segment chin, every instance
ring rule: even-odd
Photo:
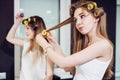
[[[27,37],[27,39],[32,40],[30,39],[34,39],[31,37]]]
[[[86,32],[80,32],[81,34],[86,35],[88,33]]]

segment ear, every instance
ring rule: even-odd
[[[95,23],[99,21],[99,18],[95,18]]]

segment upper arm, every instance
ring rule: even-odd
[[[8,41],[13,44],[16,45],[23,46],[24,44],[24,39],[15,37],[16,38],[9,38],[11,39],[6,38],[7,40]]]
[[[47,57],[47,75],[46,76],[50,78],[52,78],[54,70],[54,63],[50,60],[48,56]],[[53,79],[48,79],[51,80]]]
[[[65,58],[63,59],[65,59],[64,62],[65,63],[64,67],[70,66],[74,66],[82,64],[87,62],[95,58],[103,56],[104,53],[109,52],[108,47],[109,47],[107,43],[104,41],[101,41],[97,42],[80,51],[72,55]]]

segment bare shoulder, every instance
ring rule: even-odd
[[[99,41],[98,40],[98,44],[100,44],[103,48],[112,50],[113,48],[113,44],[108,40],[104,39]]]
[[[108,58],[111,57],[112,53],[113,55],[113,44],[108,40],[105,39],[101,40],[97,42],[99,46],[100,44],[101,48],[100,46],[101,49],[101,53],[103,56]],[[109,55],[108,56],[108,54],[109,54]]]

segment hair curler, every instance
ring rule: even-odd
[[[19,15],[20,17],[24,17],[23,9],[20,9],[19,11]]]

